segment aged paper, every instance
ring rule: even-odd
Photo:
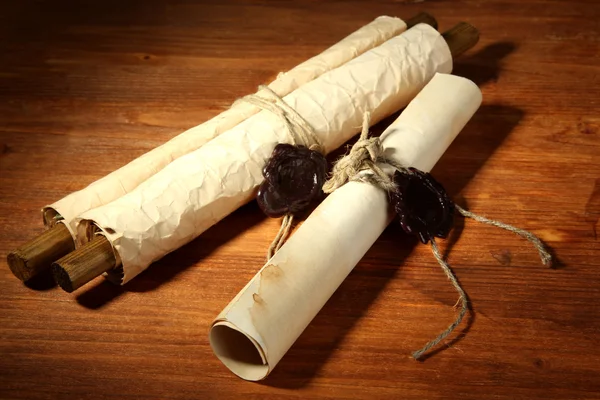
[[[246,380],[260,380],[267,376],[346,277],[389,224],[393,215],[388,206],[388,196],[383,190],[366,183],[350,182],[333,192],[311,215],[215,320],[210,333],[211,346],[218,357],[233,372]],[[428,171],[432,168],[447,148],[481,104],[481,93],[475,84],[466,79],[450,75],[437,74],[388,129],[382,135],[382,142],[387,156],[405,165]]]
[[[200,147],[218,135],[230,129],[259,111],[257,107],[240,103],[204,123],[188,130],[108,175],[91,184],[87,187],[71,194],[42,210],[45,225],[52,226],[59,221],[67,226],[75,237],[76,225],[75,218],[85,211],[107,204],[129,192],[174,160]],[[317,56],[310,59],[278,77],[269,87],[281,96],[285,96],[304,84],[354,58],[406,30],[406,25],[400,18],[381,16],[337,43]]]

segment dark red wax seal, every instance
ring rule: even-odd
[[[325,181],[327,170],[327,161],[321,153],[311,150],[306,147],[287,144],[278,144],[275,148],[263,171],[264,181],[259,188],[257,199],[259,206],[268,217],[278,217],[288,214],[295,214],[307,208],[311,202],[321,197],[322,193],[322,187]]]
[[[400,224],[404,231],[410,234],[417,235],[424,244],[434,237],[445,238],[452,227],[454,215],[454,204],[441,184],[434,179],[431,175],[415,168],[410,168],[406,171],[397,171],[394,175],[394,181],[397,186],[397,190],[390,193],[392,204],[400,220]]]

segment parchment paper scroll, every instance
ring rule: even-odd
[[[200,147],[223,132],[230,129],[259,111],[256,107],[245,104],[238,104],[204,123],[186,131],[108,175],[94,182],[85,188],[71,194],[51,205],[44,207],[42,211],[45,226],[52,226],[59,221],[58,216],[63,218],[60,222],[67,226],[74,237],[76,230],[76,217],[88,210],[107,204],[129,192],[151,176],[155,174],[172,161]],[[406,30],[406,24],[398,18],[381,16],[353,33],[328,49],[280,76],[268,86],[282,97],[326,72],[339,66]]]
[[[235,374],[247,380],[260,380],[268,375],[318,312],[387,226],[392,216],[389,209],[387,195],[383,190],[366,183],[350,182],[338,189],[326,198],[283,246],[221,313],[213,323],[210,334],[210,343],[217,357]],[[454,76],[438,74],[409,105],[400,116],[382,135],[382,142],[389,156],[406,165],[429,171],[481,104],[481,93],[475,84],[466,79]]]
[[[111,243],[123,267],[123,284],[134,277],[156,260],[187,243],[240,206],[253,199],[256,189],[263,179],[262,168],[277,143],[290,143],[291,139],[283,122],[271,113],[262,111],[212,140],[197,150],[177,159],[129,193],[107,205],[83,213],[78,237],[89,241],[96,225]],[[451,72],[452,58],[446,42],[436,30],[428,25],[420,24],[333,70],[302,86],[284,98],[314,129],[324,149],[328,152],[340,146],[360,130],[364,112],[370,111],[374,123],[407,105],[433,76],[437,72]]]

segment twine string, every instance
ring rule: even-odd
[[[248,103],[262,109],[270,112],[281,119],[287,129],[293,145],[302,145],[312,150],[323,152],[321,144],[313,128],[295,109],[288,104],[276,93],[272,89],[265,85],[260,85],[257,93],[245,96],[237,100],[233,105],[242,102]]]
[[[331,193],[349,181],[358,181],[375,185],[387,191],[392,191],[396,188],[392,179],[378,164],[388,164],[401,171],[406,169],[394,160],[384,157],[384,150],[379,137],[369,137],[370,113],[366,112],[363,118],[363,124],[361,133],[359,139],[351,148],[349,153],[337,160],[333,167],[330,179],[326,181],[323,187],[323,191],[327,194]]]
[[[248,103],[266,111],[270,112],[279,118],[286,126],[292,145],[302,145],[312,150],[324,153],[324,150],[312,126],[292,107],[288,104],[276,93],[272,89],[265,85],[261,85],[258,92],[236,100],[233,105],[242,102]],[[270,245],[267,252],[267,261],[282,247],[290,233],[294,219],[292,214],[286,214],[282,219],[279,231]]]
[[[461,323],[468,310],[468,301],[465,293],[454,274],[449,265],[444,259],[438,247],[435,239],[431,238],[431,248],[434,256],[445,274],[459,294],[459,298],[455,306],[461,303],[461,308],[458,315],[453,323],[435,338],[427,343],[426,345],[412,354],[413,358],[418,359],[429,350],[438,344],[454,331],[457,326]]]
[[[541,260],[544,265],[550,267],[552,263],[552,257],[544,244],[537,236],[530,232],[499,221],[490,219],[480,215],[470,212],[455,204],[456,209],[465,217],[470,218],[478,222],[497,227],[514,233],[531,242],[538,251]]]
[[[294,218],[292,214],[286,214],[282,219],[281,227],[279,231],[269,247],[267,253],[267,261],[271,259],[274,254],[282,247],[286,240],[289,235],[292,225]]]

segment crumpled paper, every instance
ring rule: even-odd
[[[391,221],[392,212],[388,206],[388,196],[383,190],[367,183],[349,182],[328,196],[248,284],[220,314],[213,323],[210,334],[211,345],[218,358],[235,374],[247,380],[260,380],[268,375]],[[430,170],[481,104],[481,92],[473,82],[456,76],[438,74],[409,105],[400,116],[380,137],[387,156],[406,166],[412,166],[425,171]],[[383,166],[390,174],[394,168]]]
[[[259,112],[259,108],[246,104],[240,103],[200,125],[186,131],[108,175],[94,182],[82,190],[73,193],[53,204],[43,208],[42,213],[45,225],[50,227],[59,222],[64,223],[75,238],[77,221],[76,217],[88,210],[107,204],[131,191],[151,176],[155,174],[174,160],[200,147],[218,135],[232,128],[249,117]],[[304,84],[354,58],[406,30],[406,23],[395,17],[381,16],[348,36],[323,52],[299,65],[288,72],[281,74],[268,86],[280,96],[285,96]]]
[[[242,205],[253,199],[256,189],[263,179],[262,169],[277,143],[290,143],[291,139],[284,123],[273,114],[261,111],[198,149],[174,161],[129,193],[110,203],[81,214],[78,240],[89,241],[97,229],[108,238],[123,269],[122,283],[129,281],[156,260],[184,245]],[[311,125],[326,152],[333,150],[355,135],[360,129],[364,113],[370,111],[372,124],[405,106],[437,72],[451,72],[452,57],[445,41],[437,31],[428,25],[421,24],[302,86],[283,98]]]

